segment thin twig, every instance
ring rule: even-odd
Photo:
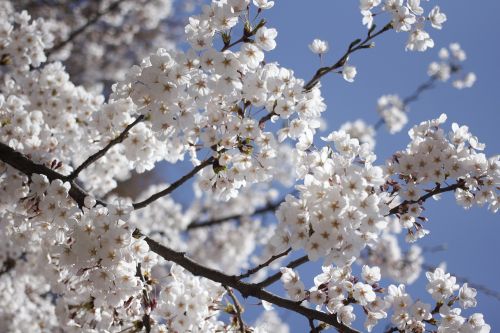
[[[288,249],[281,253],[277,254],[273,256],[265,262],[251,269],[249,269],[246,273],[239,275],[239,279],[243,279],[248,277],[256,273],[262,269],[269,266],[271,263],[278,259],[287,255],[291,252],[292,248],[288,248]]]
[[[128,135],[129,131],[136,125],[144,119],[144,115],[140,115],[120,133],[117,137],[113,139],[104,147],[100,150],[89,157],[68,176],[68,179],[71,180],[78,178],[79,173],[102,157],[115,145],[119,143],[123,142]]]
[[[47,51],[46,54],[47,58],[53,53],[59,50],[69,43],[73,41],[76,37],[83,33],[89,28],[93,25],[97,23],[103,16],[109,13],[118,8],[118,6],[125,0],[117,0],[109,5],[107,8],[100,12],[98,12],[90,19],[84,24],[78,28],[72,31],[66,39],[60,42]]]
[[[207,166],[213,164],[215,157],[210,157],[195,167],[189,172],[173,183],[165,189],[152,195],[148,198],[140,202],[132,204],[135,210],[140,209],[145,207],[156,200],[171,193],[185,182],[191,178],[195,175],[201,170]]]
[[[349,46],[347,50],[337,62],[330,66],[319,68],[311,79],[304,85],[303,90],[306,92],[311,90],[315,85],[319,83],[320,79],[327,74],[345,65],[350,55],[358,50],[370,48],[372,47],[372,44],[367,43],[376,37],[393,28],[392,23],[388,23],[381,29],[377,32],[373,34],[372,33],[373,30],[370,30],[364,40],[358,39],[352,42]],[[272,118],[276,114],[274,111],[267,114],[260,119],[258,123],[259,127],[263,128],[264,124]]]
[[[315,327],[314,320],[312,319],[307,320],[309,321],[309,325],[311,329],[311,331],[309,332],[314,333],[319,333],[317,328]]]
[[[268,286],[277,281],[281,278],[282,272],[278,272],[268,277],[264,280],[256,284],[258,285],[258,286],[263,288],[264,287]],[[309,261],[309,259],[307,255],[305,255],[301,257],[292,261],[288,264],[285,266],[288,268],[295,268]]]
[[[454,191],[459,188],[464,189],[465,187],[465,180],[460,180],[456,183],[446,187],[442,187],[438,184],[433,190],[431,190],[426,194],[422,196],[416,200],[406,200],[402,202],[398,205],[392,208],[386,216],[402,213],[404,212],[408,205],[418,203],[422,203],[431,197],[435,195],[447,192]]]
[[[226,290],[231,299],[232,299],[236,314],[237,319],[239,324],[239,329],[240,333],[245,333],[245,325],[242,318],[242,309],[241,305],[234,294],[231,288],[228,287],[224,285],[224,287]]]
[[[146,333],[150,333],[151,331],[151,326],[150,317],[148,309],[151,309],[151,300],[148,292],[146,288],[144,287],[142,291],[143,295],[143,300],[145,308],[145,312],[142,318],[142,324],[145,329]],[[141,267],[141,263],[138,263],[136,269],[136,274],[140,279],[144,285],[146,285],[146,281],[143,274],[142,273]]]
[[[439,78],[437,75],[432,75],[429,79],[417,87],[415,91],[410,95],[406,97],[402,100],[403,106],[404,111],[408,113],[407,106],[420,98],[423,92],[433,89],[435,85]],[[449,68],[451,68],[450,74],[458,73],[462,68],[461,66],[453,65]],[[374,130],[378,130],[385,122],[383,118],[380,118],[374,126]]]
[[[216,225],[232,220],[238,220],[242,218],[248,214],[234,214],[232,215],[201,222],[193,222],[185,229],[189,230]],[[256,210],[250,215],[252,216],[265,214],[271,212],[275,210],[283,203],[285,199],[284,198],[280,200],[273,203],[269,203],[265,206]]]
[[[370,44],[366,44],[376,37],[387,31],[392,29],[392,23],[388,23],[381,29],[377,32],[372,35],[370,31],[364,40],[359,39],[355,41],[349,46],[347,50],[341,58],[334,64],[328,67],[323,67],[317,70],[315,74],[304,86],[304,90],[307,91],[311,90],[320,80],[323,76],[345,65],[347,61],[349,56],[353,53],[359,50],[364,49],[370,48],[373,46]]]
[[[53,170],[42,164],[35,163],[25,155],[16,151],[7,145],[0,142],[0,160],[6,163],[30,177],[33,174],[43,174],[51,181],[58,179],[64,181],[68,181],[68,177],[61,174]],[[169,194],[195,175],[203,168],[213,163],[215,157],[211,157],[194,168],[188,173],[173,183],[167,188],[155,194],[143,201],[133,204],[134,209],[140,209],[145,207],[150,203],[165,195]],[[71,187],[68,194],[73,198],[80,208],[84,206],[84,200],[89,194],[77,184],[73,181],[69,180]],[[108,206],[104,201],[97,200],[97,203],[103,206]]]

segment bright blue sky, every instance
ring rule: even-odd
[[[329,126],[329,131],[337,129],[344,122],[361,118],[373,124],[378,119],[375,109],[377,98],[384,94],[391,93],[407,96],[421,83],[427,79],[426,72],[428,63],[437,58],[439,48],[453,42],[459,42],[467,53],[466,69],[474,71],[479,78],[473,88],[460,91],[453,88],[449,82],[440,84],[411,106],[409,125],[437,117],[443,112],[448,114],[448,127],[453,122],[468,125],[473,134],[486,144],[486,155],[500,154],[500,115],[498,95],[498,87],[500,50],[497,24],[500,2],[493,0],[484,0],[477,2],[456,0],[423,2],[424,6],[438,4],[449,18],[442,31],[428,28],[437,46],[424,53],[405,52],[406,33],[389,32],[377,38],[375,48],[358,52],[351,57],[350,62],[358,68],[358,76],[353,84],[346,83],[339,75],[328,75],[322,82],[322,92],[328,106],[325,116]],[[306,1],[277,0],[274,8],[264,13],[268,26],[278,28],[277,49],[267,55],[266,61],[278,61],[281,65],[294,70],[297,76],[307,80],[319,66],[319,59],[308,50],[307,45],[316,37],[330,42],[330,50],[325,59],[325,65],[339,58],[351,41],[366,34],[366,29],[362,25],[357,1],[310,0]],[[440,201],[427,203],[426,215],[431,221],[426,225],[432,234],[419,243],[424,246],[447,245],[448,249],[438,253],[426,254],[426,262],[434,266],[445,260],[448,265],[448,271],[500,291],[500,261],[496,258],[500,251],[500,219],[485,208],[466,211],[454,203],[453,194],[448,194]],[[407,126],[403,132],[394,136],[383,130],[378,133],[376,152],[381,162],[394,152],[405,147],[408,142]],[[481,311],[495,332],[500,325],[499,301],[479,293],[478,298],[479,305],[475,311],[466,310],[465,315]],[[304,318],[291,315],[286,317],[294,333],[308,331],[308,323]],[[432,300],[424,293],[425,281],[421,279],[409,288],[413,295],[423,297],[424,301]],[[308,264],[302,274],[305,279],[320,271],[318,265]],[[246,321],[252,322],[251,304],[247,309]],[[388,21],[388,17],[377,18],[380,26]],[[187,198],[180,192],[174,196],[184,202]],[[362,325],[364,318],[357,318],[357,326]],[[379,333],[384,326],[378,326],[374,331]]]

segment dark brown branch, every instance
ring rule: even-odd
[[[431,76],[428,80],[419,86],[417,88],[414,93],[407,97],[403,99],[403,103],[405,107],[406,106],[411,103],[417,100],[424,91],[431,89],[434,87],[434,83],[437,81],[438,77],[436,76]]]
[[[136,125],[144,119],[144,115],[139,115],[135,120],[135,121],[130,124],[115,138],[110,141],[107,145],[97,152],[89,157],[68,176],[68,179],[71,180],[78,178],[79,173],[102,157],[114,146],[124,141],[128,135],[129,131]]]
[[[314,323],[314,320],[313,319],[309,319],[309,325],[311,329],[311,331],[309,332],[314,333],[319,333],[319,332]]]
[[[160,244],[146,236],[145,240],[148,244],[151,250],[159,255],[168,261],[172,261],[181,266],[196,276],[204,277],[237,290],[246,298],[250,296],[269,302],[275,305],[301,314],[307,318],[321,321],[329,324],[337,328],[340,332],[347,333],[360,333],[359,331],[338,322],[336,316],[323,312],[318,311],[302,306],[301,302],[297,302],[280,297],[265,290],[258,284],[247,283],[240,281],[238,277],[233,275],[227,275],[219,271],[201,265],[187,257],[184,253],[175,251]],[[136,230],[134,233],[135,237],[141,237],[140,232]]]
[[[0,142],[0,160],[8,164],[19,171],[25,174],[29,177],[33,174],[43,174],[51,181],[58,179],[64,181],[68,181],[67,177],[57,172],[42,164],[35,163],[29,158],[23,154],[16,151],[10,147]],[[88,195],[83,189],[73,182],[70,182],[71,186],[69,194],[76,202],[80,207],[84,207],[84,199]],[[99,204],[106,205],[102,202],[98,201]]]
[[[262,269],[268,266],[273,262],[278,259],[287,255],[291,252],[292,248],[289,248],[283,252],[273,256],[265,262],[251,269],[250,269],[245,273],[238,276],[239,279],[243,279],[248,277],[256,273]]]
[[[4,274],[6,274],[10,271],[15,268],[16,264],[16,260],[12,258],[8,257],[7,257],[0,267],[0,276]]]
[[[242,36],[241,38],[232,43],[230,43],[226,45],[222,48],[220,52],[223,52],[238,44],[242,42],[254,42],[247,36]]]
[[[259,127],[262,129],[267,121],[268,121],[276,114],[274,111],[267,114],[260,119],[258,123]]]
[[[143,294],[142,298],[144,306],[146,309],[144,314],[142,318],[142,325],[144,328],[146,333],[150,333],[151,331],[151,321],[149,313],[149,311],[151,308],[151,300],[148,292],[146,288],[143,288],[142,293]],[[146,285],[146,281],[143,274],[142,275],[141,263],[138,263],[136,269],[136,276],[138,276],[144,285],[145,287]]]
[[[244,214],[235,214],[229,216],[210,220],[201,222],[191,222],[186,229],[188,230],[216,225],[232,220],[238,220],[247,215]],[[265,206],[254,211],[250,216],[261,215],[275,210],[283,203],[285,199],[283,199],[273,203],[269,203]]]
[[[119,5],[125,0],[117,0],[109,5],[107,8],[100,12],[98,12],[82,26],[72,31],[66,39],[60,42],[54,46],[46,52],[47,58],[53,53],[61,49],[66,45],[74,40],[78,36],[83,33],[89,28],[93,25],[97,23],[103,16],[113,11],[119,7]]]
[[[19,171],[30,177],[33,173],[45,175],[51,181],[58,179],[65,181],[69,181],[71,186],[69,194],[76,202],[80,207],[84,207],[84,199],[89,194],[73,181],[67,177],[49,168],[44,165],[35,163],[25,155],[18,152],[6,145],[0,142],[0,160],[10,165]],[[169,194],[179,187],[184,183],[191,178],[198,172],[205,167],[213,163],[215,157],[211,157],[194,168],[188,173],[173,183],[166,189],[155,194],[143,201],[133,204],[134,209],[140,209],[145,207],[150,203],[165,195]],[[97,200],[97,203],[103,206],[108,205],[104,202]]]
[[[452,185],[445,187],[441,187],[439,183],[435,188],[419,198],[418,200],[406,200],[401,203],[395,207],[391,208],[387,216],[396,214],[404,212],[405,209],[408,205],[418,203],[422,203],[431,197],[435,195],[447,192],[454,191],[459,188],[465,189],[465,181],[459,180],[458,182]]]
[[[239,302],[233,292],[232,289],[224,285],[224,287],[229,295],[233,302],[234,308],[236,313],[236,317],[238,321],[240,333],[245,333],[246,329],[245,330],[245,325],[242,318],[242,313],[243,311],[241,306]]]
[[[194,168],[189,172],[173,183],[170,186],[163,190],[150,196],[150,197],[140,202],[132,204],[135,210],[140,209],[145,207],[156,200],[171,193],[180,186],[195,175],[201,170],[207,166],[213,164],[215,157],[210,157]]]

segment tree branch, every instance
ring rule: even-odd
[[[51,181],[58,179],[69,182],[71,186],[69,194],[81,208],[84,206],[84,200],[88,193],[67,176],[65,176],[49,168],[42,164],[35,163],[25,155],[16,151],[7,145],[0,142],[0,160],[10,165],[14,168],[30,177],[33,173],[45,175]],[[194,168],[188,173],[173,183],[167,188],[155,194],[143,201],[132,204],[135,210],[146,207],[150,203],[165,195],[169,194],[179,187],[206,166],[212,164],[215,158],[211,157]],[[97,203],[103,206],[108,205],[104,202],[97,199]]]
[[[361,49],[364,49],[372,47],[371,44],[366,44],[376,37],[387,31],[392,29],[392,23],[387,23],[382,29],[372,35],[370,31],[362,42],[360,39],[358,39],[351,43],[347,50],[341,58],[334,64],[328,67],[323,67],[317,70],[315,74],[304,86],[304,90],[307,91],[311,90],[320,80],[323,76],[343,66],[347,61],[349,56],[353,53]]]
[[[346,52],[342,56],[336,63],[328,67],[323,67],[318,69],[313,77],[304,85],[303,89],[305,92],[309,91],[319,82],[322,77],[331,72],[345,65],[350,55],[358,50],[370,48],[372,47],[372,44],[366,44],[376,37],[393,28],[392,23],[388,23],[380,30],[373,34],[371,29],[364,40],[358,39],[351,43],[348,48]],[[258,123],[260,128],[263,128],[264,124],[269,120],[275,115],[274,111],[267,114],[260,119]]]
[[[51,181],[58,179],[65,181],[69,180],[67,177],[53,170],[42,164],[35,163],[22,153],[16,151],[7,145],[0,142],[0,160],[8,164],[19,171],[25,174],[29,177],[33,174],[43,174]],[[84,207],[84,198],[88,195],[82,188],[72,181],[70,181],[71,187],[68,194],[73,198],[80,207]],[[105,206],[106,204],[100,200],[96,202]]]
[[[59,50],[69,43],[73,41],[76,37],[83,33],[89,28],[93,25],[97,23],[103,16],[111,12],[119,7],[119,5],[125,0],[117,0],[109,5],[107,8],[100,12],[98,12],[82,26],[72,31],[66,39],[60,42],[47,51],[46,54],[47,58],[53,53]]]
[[[207,166],[212,164],[215,160],[215,157],[210,157],[197,166],[192,169],[192,170],[165,189],[159,192],[152,195],[148,198],[140,202],[132,204],[135,210],[140,209],[145,207],[149,204],[160,198],[169,194],[195,175],[201,170]]]
[[[435,195],[447,192],[454,191],[459,188],[465,189],[465,180],[458,180],[455,184],[445,187],[441,187],[439,183],[433,190],[432,190],[427,193],[416,200],[406,200],[396,206],[392,208],[386,216],[392,215],[404,212],[406,206],[410,204],[421,203],[425,202],[426,200]]]
[[[68,179],[71,180],[78,178],[79,173],[102,157],[115,145],[119,143],[123,142],[128,135],[129,131],[136,125],[144,119],[144,115],[139,115],[135,120],[135,121],[130,124],[115,138],[110,141],[107,145],[97,152],[89,157],[68,176]]]
[[[283,252],[273,256],[265,262],[251,269],[250,269],[245,273],[238,276],[239,279],[243,279],[248,277],[256,273],[262,269],[268,266],[274,261],[289,254],[293,248],[289,248]]]
[[[256,284],[260,287],[263,288],[270,285],[275,282],[279,280],[281,277],[282,273],[280,271],[270,276],[264,280]],[[301,257],[292,261],[288,264],[285,266],[288,268],[295,268],[309,261],[309,259],[307,255],[305,255]]]

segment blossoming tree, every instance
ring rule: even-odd
[[[407,106],[438,81],[450,81],[458,90],[474,85],[475,75],[463,71],[464,51],[455,43],[439,51],[439,59],[428,67],[429,79],[406,98],[388,94],[378,99],[379,122],[370,125],[361,120],[348,123],[326,136],[318,137],[326,107],[321,94],[321,80],[327,74],[340,74],[346,82],[353,82],[357,74],[352,55],[372,47],[381,34],[407,33],[407,51],[423,52],[435,46],[427,29],[441,29],[447,18],[438,6],[426,8],[419,0],[360,0],[361,19],[367,34],[347,45],[338,60],[324,65],[304,81],[276,62],[265,62],[266,52],[275,49],[278,31],[264,18],[275,2],[266,0],[214,0],[189,19],[184,31],[189,47],[182,50],[166,44],[157,25],[168,15],[169,0],[143,1],[105,1],[88,15],[84,9],[75,10],[76,21],[58,22],[58,13],[40,9],[38,1],[0,1],[0,332],[288,332],[288,328],[272,309],[281,308],[304,317],[313,333],[328,330],[345,333],[376,330],[382,332],[490,332],[482,314],[474,312],[477,290],[438,267],[425,266],[418,240],[430,236],[423,213],[427,201],[439,195],[453,196],[464,209],[477,205],[496,213],[499,207],[500,157],[483,154],[485,145],[462,124],[446,124],[446,114],[411,127],[406,149],[395,152],[388,161],[376,161],[374,133],[385,127],[391,133],[400,132],[409,121]],[[176,165],[188,159],[193,167],[175,182],[144,188],[136,201],[111,192],[134,171],[141,174],[163,161]],[[153,40],[144,41],[144,30],[154,30],[160,47],[136,65],[114,71],[150,48]],[[306,285],[295,269],[309,261],[320,261],[323,269],[316,271],[313,285]],[[194,194],[189,207],[183,209],[170,195],[193,179]],[[405,290],[425,269],[427,299],[416,299]],[[262,304],[262,314],[252,324],[242,313],[248,297]],[[317,38],[308,47],[324,61],[330,45]],[[108,80],[116,80],[106,98],[98,89]],[[282,295],[269,292],[267,287],[282,281]],[[115,50],[121,59],[111,64],[107,53]],[[259,217],[270,212],[277,219],[266,223]],[[412,243],[409,251],[401,251],[398,241]],[[276,184],[289,190],[281,197]],[[67,60],[72,77],[61,62]],[[111,26],[111,34],[99,38]]]

